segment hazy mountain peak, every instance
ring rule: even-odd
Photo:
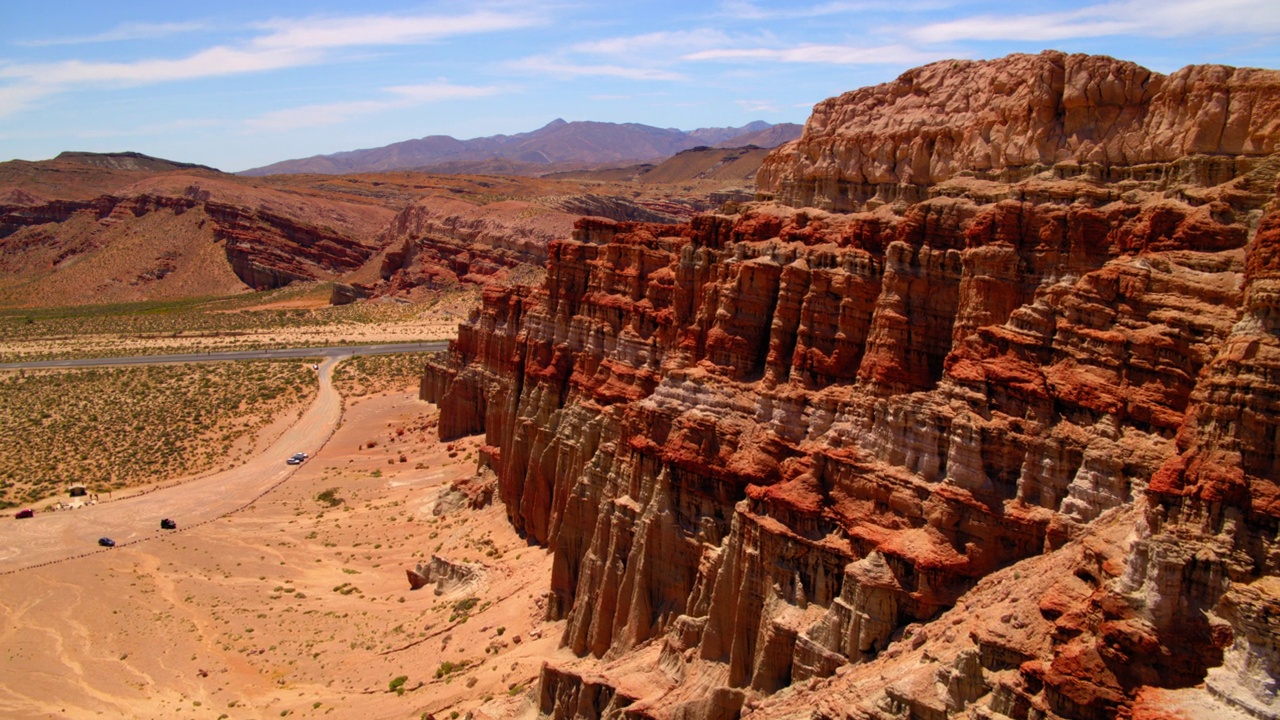
[[[800,135],[800,125],[773,125],[757,120],[742,127],[704,128],[688,131],[631,123],[624,124],[596,121],[572,121],[556,118],[537,130],[510,135],[499,135],[462,140],[446,136],[434,136],[372,148],[284,161],[242,172],[254,176],[297,173],[341,174],[409,169],[419,169],[440,172],[505,172],[509,174],[539,174],[546,171],[663,160],[691,147],[716,145],[724,147],[751,144],[770,148]],[[505,171],[493,169],[508,161],[511,169]],[[778,133],[766,135],[777,127]]]

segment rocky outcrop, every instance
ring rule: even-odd
[[[554,238],[568,236],[575,216],[536,204],[519,201],[504,201],[481,205],[459,200],[428,198],[400,212],[380,236],[379,244],[387,247],[380,270],[381,284],[362,291],[375,295],[409,291],[416,287],[438,288],[462,282],[486,284],[505,280],[513,269],[541,265],[547,260],[547,244]]]
[[[433,554],[430,563],[426,564],[419,563],[415,568],[406,570],[411,586],[414,590],[431,583],[435,584],[434,594],[439,595],[472,589],[482,581],[483,568],[475,564],[455,561]]]
[[[661,223],[676,222],[687,219],[698,212],[712,209],[707,203],[669,200],[664,202],[649,200],[639,202],[626,197],[601,195],[588,193],[540,198],[541,203],[556,210],[578,216],[594,216],[620,221],[654,222]]]
[[[726,715],[857,717],[1115,717],[1146,687],[1194,688],[1216,667],[1212,690],[1242,708],[1271,707],[1275,639],[1265,594],[1277,559],[1277,324],[1277,157],[1237,160],[1146,157],[1127,127],[1174,127],[1194,104],[1189,89],[1176,109],[1153,94],[1175,81],[1148,78],[1143,112],[1071,127],[1109,153],[1113,137],[1128,152],[1106,171],[1123,182],[1046,167],[1030,176],[1011,154],[987,177],[930,175],[894,203],[864,205],[850,214],[760,204],[674,226],[582,219],[570,238],[551,243],[541,286],[492,287],[451,348],[427,367],[422,396],[441,405],[441,437],[484,432],[483,461],[497,473],[497,491],[515,528],[554,553],[549,613],[565,621],[562,641],[583,663],[545,671],[540,710],[554,716],[694,716],[713,695]],[[1136,71],[1112,60],[1047,54],[989,64],[1112,69],[1121,88]],[[617,694],[633,655],[664,681]],[[1265,107],[1276,87],[1232,94],[1231,107]],[[1188,172],[1138,180],[1144,170],[1120,163],[1159,161]],[[1276,133],[1250,120],[1253,148],[1271,147]],[[1226,70],[1225,83],[1269,75]],[[946,127],[941,110],[918,127]],[[798,178],[808,166],[795,159],[785,166]],[[941,65],[903,76],[932,78]],[[1194,68],[1174,77],[1219,76]],[[826,127],[821,108],[809,128]]]
[[[1275,153],[1280,136],[1280,72],[1209,65],[1190,66],[1168,76],[1111,58],[1046,51],[1038,55],[1013,55],[994,61],[942,61],[908,71],[892,82],[847,93],[816,105],[800,139],[783,146],[767,157],[758,176],[760,189],[787,204],[849,210],[875,203],[923,200],[925,188],[964,173],[1009,180],[1051,169],[1104,181],[1159,180],[1171,185],[1183,183],[1190,172],[1199,184],[1218,184],[1248,169],[1256,159]],[[1201,154],[1215,159],[1198,163]]]

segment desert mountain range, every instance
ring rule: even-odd
[[[629,125],[636,140],[611,149],[602,123],[554,123],[530,134],[473,141],[434,138],[294,162],[289,174],[242,178],[201,169],[62,160],[0,166],[0,298],[9,305],[44,297],[90,299],[148,292],[243,291],[311,280],[335,280],[334,303],[387,297],[416,302],[455,282],[483,286],[483,302],[424,369],[419,397],[440,411],[430,430],[477,453],[475,472],[453,491],[478,507],[493,500],[524,543],[545,550],[543,592],[524,609],[556,643],[527,699],[472,697],[461,708],[477,717],[900,720],[904,718],[1280,718],[1280,123],[1280,71],[1195,64],[1167,76],[1116,58],[1049,51],[985,61],[940,61],[818,103],[802,134],[752,163],[753,149],[677,149],[727,141]],[[596,164],[597,151],[666,161],[622,169],[579,168],[553,176],[435,175],[389,168],[496,160],[512,165]]]
[[[777,125],[756,121],[740,127],[704,128],[688,131],[635,124],[555,120],[537,130],[513,135],[500,135],[464,140],[438,135],[395,143],[386,146],[283,161],[244,171],[243,175],[256,176],[289,173],[312,173],[335,174],[415,169],[432,172],[500,172],[506,174],[534,174],[658,160],[695,147],[742,147],[752,145],[769,149],[800,136],[800,125],[783,123]]]

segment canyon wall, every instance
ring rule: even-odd
[[[576,216],[531,202],[508,200],[481,205],[461,200],[434,198],[422,199],[400,212],[379,235],[378,244],[386,249],[382,254],[378,283],[354,285],[354,295],[366,297],[409,291],[419,287],[435,289],[463,282],[485,284],[507,280],[511,271],[546,264],[548,242],[570,234]]]
[[[1140,707],[1146,688],[1208,688],[1201,699],[1274,718],[1277,632],[1272,616],[1278,564],[1280,396],[1280,208],[1275,113],[1260,111],[1280,95],[1277,73],[1193,67],[1167,78],[1115,60],[1046,53],[983,63],[936,64],[820,105],[801,139],[770,156],[760,189],[799,206],[759,204],[674,225],[580,219],[569,238],[550,243],[542,285],[486,288],[483,306],[422,377],[422,396],[441,405],[441,437],[485,433],[482,462],[497,471],[499,495],[515,528],[555,554],[547,605],[578,661],[546,667],[538,709],[551,717],[1032,717],[1105,718]],[[1195,104],[1199,77],[1232,90],[1213,144],[1196,128],[1217,116]],[[937,87],[971,89],[972,118],[931,99]],[[1012,110],[1029,94],[1051,102],[1044,118]],[[867,174],[880,150],[906,160]],[[921,156],[897,139],[935,138]],[[1143,138],[1166,129],[1174,149]],[[977,150],[1000,135],[1003,151]]]

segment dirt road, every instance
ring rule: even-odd
[[[318,453],[336,428],[342,413],[342,400],[332,383],[332,370],[342,357],[327,357],[319,367],[319,392],[313,405],[274,443],[257,456],[238,468],[155,489],[122,491],[113,499],[67,511],[38,512],[34,518],[18,520],[10,516],[0,520],[0,575],[96,552],[112,552],[97,545],[98,537],[111,537],[119,546],[144,541],[170,531],[160,530],[160,519],[168,517],[178,522],[178,532],[242,509],[289,477],[299,467],[284,462],[296,452]]]

